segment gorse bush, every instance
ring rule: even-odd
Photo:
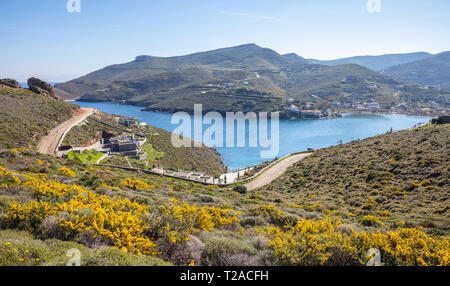
[[[278,264],[283,265],[365,265],[370,257],[366,256],[369,249],[380,249],[382,261],[385,265],[419,266],[423,265],[448,266],[450,262],[450,242],[447,238],[441,237],[433,238],[428,236],[419,229],[406,228],[395,231],[387,231],[385,235],[379,231],[375,232],[359,232],[353,231],[348,235],[337,230],[344,222],[327,217],[314,220],[298,220],[295,225],[287,225],[283,227],[273,227],[259,228],[258,232],[268,238],[268,245],[274,252]]]
[[[121,182],[123,185],[131,189],[136,190],[146,190],[150,189],[151,186],[140,180],[135,180],[128,178],[127,178]]]
[[[283,224],[283,216],[282,212],[272,205],[262,205],[260,206],[251,208],[248,210],[248,214],[255,216],[260,216],[265,218],[269,220],[271,223],[276,224]]]
[[[203,207],[191,206],[183,202],[179,202],[173,199],[162,207],[150,210],[146,205],[131,201],[127,198],[118,196],[110,197],[98,194],[76,185],[71,186],[48,180],[43,175],[25,174],[17,174],[0,167],[0,175],[3,182],[3,177],[16,178],[7,183],[2,185],[1,188],[21,187],[31,192],[35,199],[27,203],[14,202],[9,205],[3,218],[3,224],[10,228],[22,228],[37,233],[42,223],[48,223],[47,217],[59,217],[58,224],[70,233],[63,236],[73,239],[79,232],[94,231],[94,237],[101,236],[111,244],[125,252],[131,252],[137,254],[156,255],[156,243],[147,235],[148,229],[157,228],[160,236],[165,234],[172,243],[187,239],[187,234],[192,232],[196,229],[209,231],[218,226],[240,222],[236,216],[240,214],[230,209],[222,209],[214,207]],[[147,217],[158,217],[156,223],[148,224]],[[15,175],[27,178],[25,183],[18,179]]]
[[[75,172],[71,170],[66,167],[61,167],[63,168],[58,169],[58,172],[61,174],[65,176],[72,177],[76,177],[76,173]]]
[[[177,265],[188,265],[194,260],[197,265],[365,265],[368,259],[366,255],[370,248],[380,249],[382,261],[385,265],[450,265],[450,243],[448,238],[428,235],[419,228],[407,228],[399,223],[400,229],[389,231],[380,229],[393,224],[390,220],[391,211],[374,211],[365,213],[357,219],[369,231],[337,218],[330,217],[334,212],[319,204],[305,206],[292,204],[286,214],[273,205],[261,205],[252,207],[241,213],[229,206],[199,206],[173,198],[168,200],[159,196],[159,203],[150,206],[109,191],[97,193],[77,185],[69,185],[50,180],[44,174],[18,173],[0,167],[0,194],[20,194],[20,200],[15,196],[3,196],[0,228],[25,230],[40,239],[81,243],[85,246],[97,249],[102,253],[110,253],[112,258],[106,258],[105,263],[132,263],[134,255],[159,256]],[[9,254],[5,265],[42,265],[33,259],[44,257],[36,252],[27,257],[16,247],[19,253]],[[250,242],[256,231],[259,235],[257,243]],[[219,233],[227,233],[228,237],[218,237]],[[5,243],[0,251],[9,251]],[[123,192],[126,196],[133,192]],[[27,246],[23,251],[32,249]],[[204,237],[203,242],[197,237]],[[89,263],[95,264],[94,258]],[[313,213],[304,210],[320,212]]]
[[[160,207],[157,207],[148,217],[147,221],[154,231],[153,236],[162,237],[166,238],[173,243],[189,240],[188,234],[190,234],[196,229],[210,232],[214,228],[215,228],[225,225],[239,224],[239,213],[230,208],[218,208],[214,206],[208,207],[199,207],[195,205],[190,205],[184,202],[180,202],[173,197],[169,202]]]
[[[365,226],[373,226],[375,227],[380,226],[384,226],[384,224],[380,219],[376,217],[371,215],[366,215],[368,216],[365,216],[360,219],[360,223]]]

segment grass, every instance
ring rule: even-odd
[[[104,153],[93,151],[95,150],[87,150],[89,151],[84,151],[81,153],[77,153],[73,151],[69,151],[68,154],[68,158],[69,160],[73,160],[77,159],[81,161],[82,163],[86,163],[95,164],[104,154]]]
[[[71,117],[71,113],[78,107],[62,100],[53,100],[24,89],[15,89],[3,86],[0,86],[0,99],[2,106],[0,110],[0,148],[18,148],[20,147],[33,148],[38,145],[41,138],[47,134],[45,133]]]
[[[148,158],[149,162],[152,162],[164,156],[164,154],[163,152],[159,152],[155,150],[151,144],[147,143],[145,143],[142,147],[142,149],[146,152],[147,156],[147,160]]]
[[[157,258],[149,256],[140,256],[122,252],[111,247],[106,247],[95,249],[91,249],[83,245],[78,243],[53,239],[43,241],[35,238],[29,233],[24,231],[10,230],[0,230],[0,266],[65,266],[70,262],[71,258],[68,254],[71,249],[79,250],[81,266],[170,266],[171,264]]]

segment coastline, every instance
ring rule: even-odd
[[[429,117],[434,118],[439,116],[443,114],[432,113],[428,114],[421,112],[390,112],[386,111],[382,112],[377,112],[363,111],[355,109],[345,109],[336,111],[337,115],[333,116],[322,116],[318,118],[314,118],[304,117],[303,118],[287,117],[283,115],[282,111],[267,111],[269,119],[271,116],[271,112],[280,112],[280,120],[288,120],[292,121],[305,120],[333,119],[342,117],[343,114],[351,113],[354,114],[377,115],[401,115],[422,117],[429,118]],[[165,108],[150,109],[142,106],[129,103],[125,103],[121,101],[80,101],[77,99],[69,99],[65,102],[70,102],[76,105],[76,102],[95,103],[108,103],[120,105],[127,105],[137,107],[141,107],[141,112],[155,112],[169,114],[173,114],[179,112],[185,112],[189,114],[189,115],[193,115],[193,111],[189,109],[163,109]],[[217,112],[222,115],[225,116],[227,112],[239,112],[237,111],[227,111],[207,110],[203,110],[203,113],[213,112]],[[257,111],[247,111],[250,112],[259,112]]]

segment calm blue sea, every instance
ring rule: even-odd
[[[388,132],[391,128],[395,131],[414,127],[416,124],[428,122],[432,118],[404,115],[382,115],[360,114],[345,114],[342,118],[314,120],[306,120],[294,121],[280,120],[279,128],[280,132],[279,157],[292,153],[306,150],[308,148],[322,148],[336,145],[342,140],[343,144],[354,140],[366,138]],[[179,125],[171,125],[172,114],[153,112],[143,112],[141,107],[111,103],[75,102],[82,107],[91,107],[107,113],[140,118],[145,122],[153,126],[167,130],[172,132]],[[238,169],[255,165],[268,160],[260,157],[260,152],[263,148],[228,148],[222,147],[216,149],[222,156],[225,165],[231,169]],[[250,136],[247,127],[246,139]],[[205,129],[210,126],[204,126]]]

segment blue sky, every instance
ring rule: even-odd
[[[138,55],[173,56],[248,43],[253,43],[273,49],[280,53],[295,52],[306,58],[331,59],[359,55],[424,51],[436,53],[450,49],[450,0],[381,0],[381,12],[369,13],[366,6],[368,0],[168,0],[81,0],[81,13],[69,13],[66,9],[67,0],[0,0],[0,78],[11,77],[22,81],[31,76],[37,76],[47,80],[59,81],[88,73],[108,65],[131,61]]]

